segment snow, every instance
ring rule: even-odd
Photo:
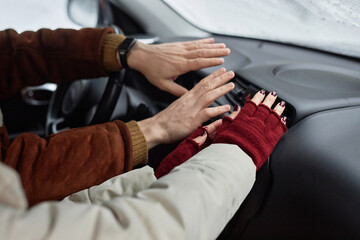
[[[12,28],[20,32],[27,30],[36,30],[40,28],[48,28],[53,29],[60,28],[74,28],[79,30],[80,26],[75,24],[68,18],[66,8],[67,0],[0,0],[0,29],[2,30]]]
[[[187,20],[197,26],[209,32],[284,42],[311,47],[352,56],[360,57],[360,0],[258,0],[172,0],[163,0]]]

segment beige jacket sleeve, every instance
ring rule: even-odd
[[[252,187],[255,180],[256,169],[250,158],[240,149],[236,145],[214,144],[202,151],[164,177],[158,180],[153,176],[153,170],[148,167],[141,168],[114,178],[98,186],[73,194],[61,202],[49,202],[40,204],[28,210],[18,208],[0,204],[0,235],[5,239],[116,239],[215,239],[234,214]]]

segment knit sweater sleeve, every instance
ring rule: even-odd
[[[106,76],[108,71],[115,71],[119,69],[116,59],[116,48],[122,41],[125,37],[121,35],[111,34],[114,31],[110,28],[103,29],[84,29],[80,30],[62,29],[52,30],[46,29],[42,29],[36,32],[27,31],[20,34],[13,30],[0,31],[0,97],[8,96],[15,93],[26,86],[38,85],[47,82],[53,82],[58,83],[66,81],[71,81],[79,79],[88,79],[102,76]],[[109,33],[113,36],[107,37],[105,42],[105,38]]]
[[[118,46],[124,41],[126,37],[122,35],[118,34],[108,33],[110,34],[106,34],[103,40],[102,49],[102,59],[104,67],[104,69],[108,72],[112,72],[117,71],[120,69],[117,57],[116,56]]]
[[[109,123],[70,130],[44,138],[28,133],[19,136],[10,143],[5,127],[0,127],[1,160],[19,172],[30,205],[46,200],[56,200],[61,199],[70,194],[102,182],[114,176],[130,170],[135,166],[145,164],[147,160],[147,146],[146,141],[136,122],[130,122],[126,124],[120,121],[115,121]],[[112,34],[112,29],[83,29],[79,31],[66,29],[59,29],[54,31],[43,29],[36,32],[26,32],[19,34],[12,30],[0,31],[0,58],[2,67],[0,69],[0,97],[10,95],[25,86],[40,84],[49,81],[58,82],[102,76],[111,71],[119,70],[116,57],[116,49],[125,37],[121,35]]]
[[[59,200],[72,193],[100,183],[112,177],[128,171],[132,169],[134,156],[137,160],[136,164],[144,164],[147,160],[147,155],[139,154],[139,151],[146,151],[146,147],[140,150],[146,142],[142,142],[141,138],[142,132],[134,134],[129,131],[136,132],[137,125],[133,126],[129,129],[123,122],[117,120],[112,122],[80,128],[73,129],[49,136],[45,139],[33,134],[27,133],[21,135],[12,141],[9,145],[4,147],[5,150],[2,156],[2,161],[18,171],[21,177],[22,183],[30,205],[46,200]],[[135,142],[133,145],[133,138]]]

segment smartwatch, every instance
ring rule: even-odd
[[[136,42],[136,39],[134,38],[129,38],[131,37],[127,38],[118,46],[117,50],[119,54],[121,64],[123,68],[128,69],[129,69],[129,67],[127,61],[127,56],[129,52]]]

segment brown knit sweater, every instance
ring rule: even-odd
[[[44,139],[29,133],[23,134],[10,142],[7,135],[6,129],[2,124],[2,114],[0,121],[0,131],[1,161],[14,168],[19,172],[30,205],[47,200],[59,200],[72,193],[100,183],[114,176],[130,170],[135,166],[147,162],[147,146],[146,141],[136,122],[132,121],[126,124],[118,120],[103,124],[68,130],[48,137]],[[19,34],[12,30],[0,31],[0,97],[11,95],[26,86],[43,84],[48,81],[57,83],[68,81],[106,76],[107,72],[119,70],[116,55],[116,48],[126,37],[114,34],[110,28],[105,29],[86,29],[78,30],[59,29],[54,31],[43,29],[36,32],[26,32]]]

